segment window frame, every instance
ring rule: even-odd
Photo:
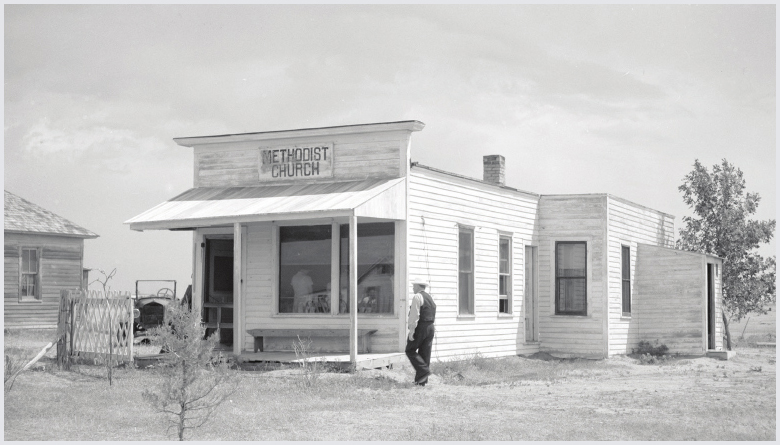
[[[553,275],[555,283],[554,315],[571,316],[587,316],[588,312],[588,252],[587,241],[572,240],[570,241],[555,241],[554,246],[554,271]],[[559,269],[558,246],[562,244],[581,244],[585,246],[584,259],[584,276],[558,277],[558,271]],[[560,293],[560,284],[561,280],[569,280],[572,279],[585,279],[584,288],[584,306],[582,311],[559,311]]]
[[[512,280],[513,260],[512,249],[513,245],[512,240],[512,236],[509,234],[501,234],[500,232],[498,243],[498,305],[497,309],[499,314],[512,314]],[[506,260],[507,264],[506,272],[501,272],[501,264],[502,260],[501,251],[501,245],[503,240],[507,240],[507,256]],[[506,277],[507,284],[505,288],[506,294],[501,294],[501,281],[502,277]],[[501,310],[502,301],[505,301],[505,310]]]
[[[41,287],[42,283],[41,257],[42,249],[40,246],[20,246],[18,251],[19,255],[18,264],[19,268],[18,273],[18,302],[42,302],[42,291]],[[32,273],[24,271],[24,251],[36,251],[36,272]],[[25,280],[25,276],[34,276],[34,290],[33,295],[23,295],[23,285]]]
[[[475,315],[475,297],[474,292],[475,270],[475,260],[474,256],[475,250],[475,232],[474,227],[462,225],[458,225],[457,251],[458,263],[457,261],[458,279],[458,286],[457,290],[458,302],[458,316],[462,316],[471,317]],[[463,233],[470,234],[470,259],[469,270],[463,271],[461,265],[460,245],[461,237]],[[468,283],[469,288],[468,290],[467,307],[463,307],[463,302],[461,296],[461,274],[469,274]]]
[[[631,250],[629,245],[621,245],[621,312],[622,316],[631,317],[631,275],[630,271],[631,265]]]

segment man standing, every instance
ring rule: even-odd
[[[428,282],[416,280],[412,281],[414,294],[409,312],[408,321],[409,330],[405,352],[416,372],[414,384],[423,386],[427,383],[430,372],[430,359],[435,330],[434,326],[436,307],[434,300],[426,291],[429,287]]]

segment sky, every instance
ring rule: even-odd
[[[113,290],[131,290],[138,279],[176,279],[181,290],[192,280],[191,232],[131,231],[123,222],[193,186],[193,149],[176,145],[172,138],[409,120],[423,121],[426,127],[412,136],[412,161],[447,171],[481,179],[483,155],[500,154],[506,157],[506,185],[535,193],[609,193],[676,216],[675,232],[682,227],[681,217],[691,215],[678,189],[697,158],[710,169],[724,158],[744,171],[748,190],[762,197],[755,219],[776,218],[776,5],[610,5],[606,6],[348,5],[4,5],[4,188],[101,235],[85,242],[84,267],[118,272],[110,284]],[[775,255],[774,241],[760,253]]]

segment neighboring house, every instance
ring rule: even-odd
[[[97,238],[96,234],[12,193],[5,191],[4,196],[4,328],[56,328],[61,290],[87,288],[83,281],[86,274],[83,263],[84,239]]]
[[[484,156],[484,179],[478,180],[411,162],[411,135],[425,126],[419,121],[400,122],[174,139],[180,145],[194,148],[194,187],[126,222],[135,230],[191,230],[193,234],[193,303],[210,323],[220,320],[224,343],[236,354],[251,352],[254,345],[247,329],[354,329],[351,317],[356,316],[358,329],[377,330],[371,340],[371,353],[403,352],[406,340],[406,317],[412,293],[410,278],[426,279],[438,306],[434,358],[461,357],[478,352],[486,357],[547,352],[561,356],[602,357],[628,353],[642,340],[665,343],[673,353],[700,354],[721,348],[720,281],[722,259],[673,249],[674,217],[608,194],[542,195],[505,186],[504,157]],[[326,311],[308,311],[293,303],[297,296],[292,280],[306,274],[307,291],[328,302]],[[267,350],[291,343],[265,339]],[[362,307],[347,297],[352,291],[359,296]],[[352,274],[350,257],[358,258]]]

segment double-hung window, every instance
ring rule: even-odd
[[[459,310],[459,314],[464,315],[474,315],[474,229],[466,227],[460,227],[459,232],[459,242],[458,267],[459,275],[458,280]]]
[[[22,247],[20,254],[20,284],[19,299],[28,301],[33,300],[40,300],[41,296],[39,267],[40,251],[38,248],[26,248]]]
[[[555,313],[561,315],[587,315],[587,286],[586,271],[587,249],[586,242],[578,242],[564,241],[555,243]]]
[[[622,277],[621,281],[622,285],[622,315],[627,316],[631,316],[631,298],[630,275],[630,246],[621,246],[621,257],[622,269],[621,273]]]
[[[511,272],[512,268],[511,257],[511,238],[508,236],[500,236],[499,241],[499,308],[498,306],[499,313],[511,313]]]

